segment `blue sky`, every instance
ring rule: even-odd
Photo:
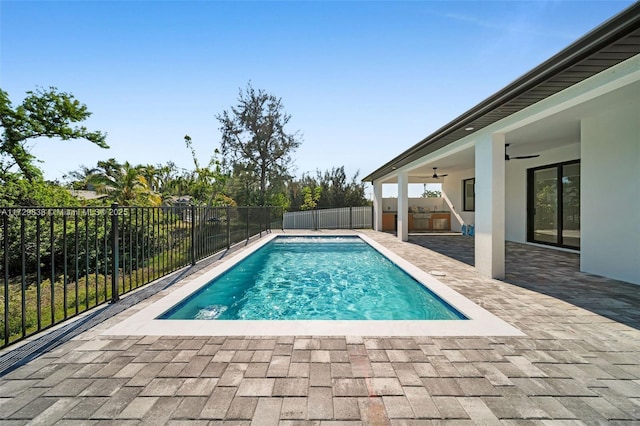
[[[282,98],[286,111],[292,115],[289,130],[303,133],[303,143],[295,154],[296,174],[344,165],[350,176],[359,170],[362,177],[576,40],[593,28],[628,7],[633,1],[478,1],[346,2],[88,1],[0,1],[0,85],[17,105],[29,89],[52,86],[72,93],[94,113],[86,126],[107,132],[110,150],[102,150],[86,142],[37,141],[32,152],[40,159],[47,178],[54,179],[82,165],[91,166],[110,157],[136,164],[175,162],[180,168],[193,166],[182,138],[189,133],[202,163],[207,161],[221,140],[215,115],[235,104],[239,90],[249,83]]]

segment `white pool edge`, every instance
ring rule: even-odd
[[[160,315],[268,243],[282,234],[270,234],[189,282],[107,330],[101,335],[123,335],[134,336],[141,335],[164,336],[289,336],[293,335],[312,336],[495,336],[524,336],[522,332],[452,289],[432,276],[365,235],[354,233],[334,234],[330,236],[357,236],[377,250],[410,275],[468,318],[467,320],[286,320],[279,321],[269,320],[177,320],[155,319]],[[287,234],[286,236],[309,237],[309,234]]]

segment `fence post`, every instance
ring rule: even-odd
[[[259,230],[259,238],[263,237],[262,236],[262,221],[263,217],[262,217],[264,210],[264,206],[259,206],[258,209]]]
[[[231,238],[230,219],[230,206],[228,205],[226,206],[227,212],[226,217],[227,227],[226,225],[227,241],[227,249],[230,249],[231,243]]]
[[[112,293],[111,302],[113,303],[119,300],[118,276],[119,274],[119,232],[118,203],[113,203],[110,210],[111,220],[111,246],[112,260],[111,264],[112,280]]]
[[[265,215],[266,217],[266,223],[265,227],[267,232],[270,233],[271,231],[271,219],[272,221],[271,214],[271,206],[267,206]]]
[[[249,238],[249,221],[250,207],[247,206],[246,209],[247,214],[246,215],[246,222],[245,239],[248,240]]]
[[[369,207],[371,207],[371,229],[376,230],[375,227],[375,213],[373,204]],[[378,231],[382,231],[382,229],[378,229]]]
[[[3,257],[4,279],[3,293],[4,297],[4,346],[9,345],[9,312],[10,314],[9,305],[9,258],[8,217],[8,210],[3,209]]]
[[[190,249],[191,265],[195,267],[196,261],[196,209],[194,204],[190,204],[191,227],[190,234],[191,244]]]
[[[350,205],[349,210],[349,229],[353,229],[353,225],[352,212],[352,208]]]

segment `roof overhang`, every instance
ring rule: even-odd
[[[362,181],[373,181],[392,173],[410,163],[530,106],[587,79],[640,53],[640,1],[636,3],[590,32],[563,50],[438,130],[422,140],[362,179]]]

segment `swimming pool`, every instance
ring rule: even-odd
[[[165,319],[228,320],[458,320],[467,318],[360,238],[356,236],[299,237],[279,236],[163,314],[158,318]]]
[[[238,244],[236,251],[202,271],[182,279],[178,277],[182,272],[176,272],[175,284],[167,288],[150,301],[146,301],[123,314],[124,318],[100,333],[106,336],[320,336],[524,336],[522,332],[496,316],[390,250],[378,240],[387,240],[386,236],[372,231],[333,231],[311,232],[299,231],[288,236],[310,236],[325,235],[360,238],[449,305],[464,316],[466,320],[297,320],[230,320],[218,319],[214,321],[171,319],[158,318],[211,282],[229,271],[280,235],[274,232],[241,248],[245,243]],[[415,246],[415,250],[419,253],[423,248]]]

